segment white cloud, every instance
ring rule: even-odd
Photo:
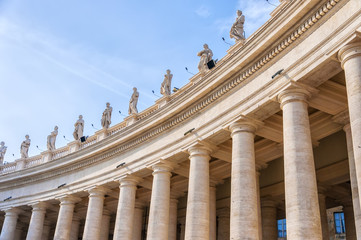
[[[203,5],[199,7],[195,12],[197,15],[203,18],[205,18],[209,17],[211,13],[210,12],[208,8],[209,7],[207,7],[204,5]]]

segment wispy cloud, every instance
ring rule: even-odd
[[[195,12],[197,15],[203,18],[205,18],[209,17],[211,13],[210,14],[209,8],[204,5],[203,5],[199,7]]]

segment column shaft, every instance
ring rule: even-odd
[[[69,239],[72,240],[78,240],[79,236],[80,224],[80,219],[76,217],[73,217],[71,228],[70,237]]]
[[[275,202],[271,200],[263,200],[261,204],[262,227],[262,239],[267,240],[277,240],[278,236],[277,221],[277,210]]]
[[[51,228],[49,224],[45,223],[43,229],[41,240],[48,240],[49,238],[50,232],[50,228]]]
[[[243,238],[246,234],[249,239],[259,240],[258,219],[257,187],[256,178],[255,154],[254,149],[254,138],[255,126],[250,123],[235,123],[230,126],[232,139],[232,155],[231,190],[231,195],[230,238],[232,240],[238,240]]]
[[[128,176],[120,180],[120,190],[117,211],[115,225],[114,236],[114,240],[131,240],[132,238],[134,218],[135,200],[137,185],[139,179],[132,176]]]
[[[216,240],[216,226],[217,222],[216,215],[216,186],[212,184],[211,183],[210,190],[210,216],[209,235],[209,240]]]
[[[142,231],[143,219],[143,215],[144,207],[142,206],[136,206],[134,212],[134,218],[133,231],[133,235],[132,239],[135,240],[141,240],[142,236]]]
[[[75,205],[75,203],[80,201],[82,199],[69,196],[67,196],[60,199],[60,208],[54,236],[54,240],[68,240],[70,237],[70,233],[72,221]]]
[[[29,240],[37,239],[41,239],[42,234],[43,230],[44,223],[46,211],[46,204],[42,202],[38,202],[40,203],[35,204],[32,206],[33,208],[30,222],[26,239]]]
[[[347,240],[357,240],[356,235],[356,230],[355,225],[353,209],[352,204],[351,202],[345,205],[344,204],[343,210],[345,219],[346,237]]]
[[[320,193],[318,194],[319,198],[320,214],[322,233],[322,239],[324,240],[328,240],[330,239],[329,234],[328,221],[327,216],[326,201],[326,197],[324,194]]]
[[[171,198],[170,203],[169,220],[169,227],[168,236],[168,240],[177,240],[177,208],[178,200],[176,199]]]
[[[308,103],[307,105],[308,92],[302,89],[293,89],[282,92],[279,97],[283,111],[283,127],[285,186],[286,213],[287,225],[287,238],[294,240],[317,240],[322,239],[320,216],[315,169],[308,114]]]
[[[228,208],[225,208],[218,210],[218,229],[217,240],[229,240],[230,238],[230,209]]]
[[[5,218],[2,229],[1,233],[0,240],[14,240],[15,238],[16,227],[17,227],[18,216],[20,212],[20,210],[16,208],[13,208],[5,210]]]
[[[169,222],[170,193],[170,185],[171,169],[169,166],[162,164],[158,164],[153,167],[153,181],[150,208],[148,226],[147,236],[147,240],[168,240]]]
[[[348,44],[339,51],[339,58],[345,73],[348,104],[350,121],[352,136],[353,149],[355,164],[355,168],[358,188],[358,192],[361,192],[361,128],[361,42],[359,41],[356,43]],[[361,197],[359,200],[361,206]]]
[[[354,216],[355,219],[356,233],[358,239],[361,239],[361,215],[360,200],[358,187],[356,171],[355,165],[355,161],[352,143],[352,137],[350,125],[349,124],[344,127],[344,130],[346,134],[346,135],[348,154],[349,165],[350,177],[351,187],[352,197]]]
[[[191,240],[195,239],[200,240],[209,240],[209,208],[209,170],[210,150],[204,146],[196,146],[192,147],[188,150],[190,154],[190,167],[189,178],[188,195],[187,204],[186,217],[185,240]]]
[[[89,201],[88,205],[86,218],[85,223],[83,237],[84,240],[98,240],[100,236],[100,232],[102,220],[103,210],[104,200],[104,196],[107,191],[108,190],[102,187],[94,187],[88,191],[89,193]]]
[[[104,211],[102,217],[100,233],[100,240],[107,240],[109,239],[110,223],[111,218],[110,213],[109,211]]]

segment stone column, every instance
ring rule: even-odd
[[[354,218],[354,214],[353,209],[352,202],[348,199],[343,202],[343,210],[345,219],[346,237],[347,240],[357,240],[356,235],[356,231]]]
[[[73,215],[74,213],[75,203],[76,203],[82,200],[81,199],[77,197],[71,196],[68,195],[59,199],[60,201],[60,206],[57,223],[56,226],[54,236],[54,240],[68,240],[70,236],[70,233]]]
[[[273,200],[265,199],[267,200],[262,200],[261,205],[262,226],[262,239],[267,240],[276,240],[278,239],[277,218],[277,211],[276,204]]]
[[[190,240],[194,239],[201,240],[209,240],[209,202],[210,198],[209,193],[209,166],[210,154],[211,150],[206,147],[202,145],[196,145],[188,149],[190,155],[190,161],[189,180],[187,204],[186,217],[185,240]]]
[[[185,225],[186,219],[184,217],[179,219],[180,225],[180,240],[184,240],[185,238],[185,231],[186,223]]]
[[[16,227],[14,239],[11,240],[20,240],[24,239],[24,223],[18,222],[17,226]]]
[[[134,221],[135,199],[136,194],[137,184],[141,179],[134,176],[128,175],[120,180],[120,190],[117,211],[115,225],[114,236],[114,240],[132,240],[133,226]]]
[[[361,40],[355,43],[349,44],[342,48],[339,52],[339,60],[341,61],[341,65],[345,72],[346,83],[348,103],[350,122],[352,135],[353,149],[355,163],[356,175],[358,186],[358,192],[361,192],[361,128]],[[361,199],[359,199],[360,203],[361,206]]]
[[[41,240],[49,240],[49,238],[51,227],[51,223],[49,221],[45,220],[44,223],[44,225],[42,235]]]
[[[209,231],[209,240],[216,240],[217,220],[216,213],[216,185],[213,183],[211,183],[210,186],[210,207],[209,214],[210,212]]]
[[[321,225],[322,231],[322,239],[324,240],[328,240],[330,239],[329,234],[328,222],[327,215],[326,201],[326,197],[324,193],[325,190],[321,190],[320,185],[319,187],[319,191],[318,196],[319,200],[320,212]]]
[[[287,222],[287,238],[293,240],[316,239],[322,239],[322,235],[318,197],[315,168],[313,154],[308,113],[308,104],[307,100],[309,96],[309,92],[301,88],[296,88],[283,91],[278,97],[283,111],[283,131],[284,153],[284,168],[285,174],[284,178],[285,184],[286,216]]]
[[[101,224],[100,231],[100,240],[108,240],[109,238],[110,224],[111,216],[111,212],[109,210],[105,209],[104,208],[103,212]]]
[[[141,240],[142,234],[143,216],[144,208],[143,204],[137,203],[135,204],[134,217],[133,231],[133,235],[132,239],[135,240]]]
[[[358,239],[361,239],[361,215],[360,200],[358,187],[357,178],[356,174],[355,161],[352,144],[352,138],[351,129],[349,124],[347,124],[344,128],[345,134],[346,132],[347,145],[348,153],[349,165],[350,177],[351,187],[352,197],[354,216],[355,219],[356,233]]]
[[[246,234],[250,240],[259,240],[258,218],[257,188],[254,143],[254,134],[256,129],[255,125],[249,122],[243,121],[234,123],[230,126],[232,141],[232,160],[231,183],[231,204],[230,227],[230,240],[238,240],[243,238]]]
[[[99,239],[100,235],[100,229],[102,221],[103,210],[104,200],[104,196],[108,190],[102,187],[98,186],[95,187],[88,190],[89,194],[89,200],[84,228],[83,239],[88,240],[93,240]]]
[[[178,200],[174,198],[172,198],[170,199],[169,218],[169,225],[168,236],[168,240],[177,240],[177,212]]]
[[[43,229],[45,217],[46,212],[47,204],[43,202],[39,202],[31,206],[33,208],[30,222],[27,235],[26,240],[41,239],[42,233],[43,233]]]
[[[228,208],[223,208],[219,210],[217,210],[218,220],[218,231],[217,240],[229,240],[230,238],[230,209]]]
[[[260,176],[260,170],[263,168],[259,165],[256,165],[256,177],[257,195],[257,201],[258,219],[258,233],[259,231],[258,237],[259,235],[259,240],[261,240],[263,239],[262,228],[262,224],[261,207],[260,190],[260,182],[259,184]]]
[[[70,238],[68,239],[73,240],[78,240],[79,236],[80,224],[80,218],[76,216],[73,216],[71,228],[70,234]]]
[[[165,164],[157,164],[152,167],[153,169],[153,179],[152,192],[150,206],[148,226],[147,236],[147,240],[168,240],[169,222],[170,193],[170,182],[171,172],[172,168]]]
[[[0,238],[0,240],[14,240],[15,238],[15,233],[18,220],[19,212],[20,214],[21,210],[17,208],[12,208],[4,210],[5,214],[5,217],[1,233]]]

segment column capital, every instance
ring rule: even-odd
[[[15,207],[11,207],[11,208],[4,209],[3,211],[5,212],[5,216],[17,216],[24,211],[20,209]]]
[[[339,124],[344,126],[350,123],[349,114],[349,113],[348,109],[345,110],[332,117],[332,121]]]
[[[31,204],[30,204],[33,209],[32,211],[46,211],[46,210],[49,206],[49,204],[45,202],[38,201],[38,202]]]
[[[338,58],[341,63],[341,66],[344,70],[344,64],[349,60],[355,57],[361,57],[361,41],[357,41],[359,42],[356,42],[348,44],[340,49],[338,53]]]
[[[89,197],[104,197],[105,194],[110,191],[110,190],[104,187],[100,186],[94,186],[88,189],[87,190],[89,194]]]
[[[304,88],[292,88],[284,90],[278,94],[277,98],[281,105],[281,109],[282,109],[284,105],[288,103],[297,101],[304,102],[308,104],[308,100],[311,96],[311,93],[307,90]]]
[[[270,207],[275,208],[277,207],[277,202],[271,199],[267,199],[269,198],[265,199],[261,199],[261,206],[262,208],[266,207]]]
[[[233,123],[230,124],[229,129],[231,132],[231,137],[235,136],[233,135],[235,134],[243,132],[248,132],[253,134],[254,135],[257,129],[257,124],[254,123],[250,121],[244,121],[240,120],[242,121],[237,121]]]
[[[65,195],[67,196],[64,196],[57,198],[60,202],[60,205],[71,205],[77,203],[81,201],[81,198],[70,195]]]
[[[136,187],[138,183],[140,183],[143,179],[139,177],[138,177],[130,174],[126,174],[126,175],[118,179],[115,179],[119,181],[120,185],[120,187],[130,186],[132,187]]]
[[[210,160],[210,154],[212,153],[212,149],[207,146],[198,143],[188,148],[187,150],[190,155],[190,157],[197,156],[207,156]]]

